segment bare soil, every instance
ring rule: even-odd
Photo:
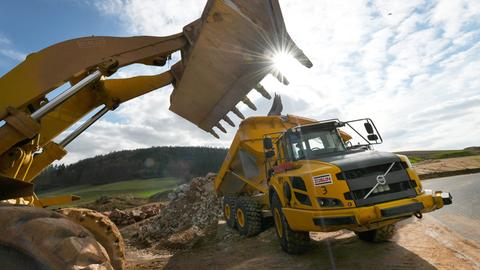
[[[312,248],[307,254],[298,256],[290,255],[283,252],[278,244],[274,230],[271,228],[256,237],[248,238],[240,237],[222,222],[219,226],[216,235],[190,250],[177,253],[173,255],[167,252],[156,254],[129,248],[127,254],[129,260],[128,269],[336,269],[480,269],[480,248],[444,227],[432,218],[427,217],[421,220],[412,218],[398,224],[398,231],[393,240],[385,243],[374,244],[361,241],[350,231],[341,231],[329,233],[311,233],[312,243]]]
[[[480,154],[475,156],[462,157],[454,158],[441,159],[431,160],[427,160],[416,163],[414,165],[416,171],[419,175],[421,179],[427,179],[439,177],[443,177],[461,174],[464,174],[480,172]]]
[[[122,228],[122,233],[127,243],[127,269],[281,269],[480,269],[480,247],[473,242],[467,240],[449,229],[427,214],[423,219],[410,218],[397,224],[397,232],[394,238],[388,242],[375,244],[364,242],[358,239],[354,233],[346,230],[328,233],[311,233],[312,245],[308,253],[298,256],[285,254],[281,249],[273,228],[268,229],[256,237],[246,238],[239,236],[238,232],[226,226],[223,220],[204,231],[194,227],[179,231],[153,245],[142,247],[137,244],[133,246],[135,236],[145,224],[156,224],[153,217]],[[459,174],[480,169],[480,156],[475,156],[423,161],[415,164],[415,168],[422,179]],[[174,208],[179,217],[186,214],[186,211]]]

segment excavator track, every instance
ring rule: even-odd
[[[117,270],[121,270],[125,269],[125,249],[123,237],[115,224],[106,216],[93,210],[82,208],[64,208],[57,211],[65,216],[70,220],[80,225],[90,231],[96,239],[105,249],[108,254],[112,266]]]

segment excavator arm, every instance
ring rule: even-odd
[[[275,53],[287,51],[309,68],[312,64],[295,44],[286,31],[278,0],[209,0],[200,19],[184,27],[182,33],[166,37],[139,36],[135,37],[84,37],[59,43],[27,56],[26,60],[0,78],[0,120],[5,121],[0,128],[0,176],[30,182],[46,167],[66,155],[65,146],[106,113],[126,101],[171,84],[174,88],[170,98],[170,110],[217,137],[213,126],[224,132],[221,120],[233,125],[233,121],[226,115],[231,111],[240,117],[244,117],[235,105],[242,101],[255,110],[255,106],[246,96],[253,88],[269,99],[269,93],[258,83],[268,74],[273,74],[284,82],[283,76],[273,68],[271,59]],[[180,52],[182,58],[168,70],[156,75],[117,79],[107,79],[120,68],[134,64],[143,64],[153,66],[163,66],[174,52]],[[60,142],[54,142],[55,138],[97,107],[99,111]],[[50,100],[45,97],[67,82],[72,86]],[[15,197],[12,191],[12,195],[4,194],[2,198]]]

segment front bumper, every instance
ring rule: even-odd
[[[414,198],[409,198],[363,207],[335,209],[329,210],[309,210],[290,208],[283,208],[284,214],[291,229],[298,231],[333,231],[341,229],[346,229],[363,230],[372,229],[396,222],[400,219],[409,217],[417,213],[425,213],[430,212],[452,203],[452,198],[450,194],[446,192],[436,192],[426,191]]]

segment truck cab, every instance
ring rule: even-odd
[[[423,213],[434,211],[452,202],[451,194],[444,192],[434,192],[423,190],[420,180],[406,156],[373,150],[373,146],[382,142],[382,138],[371,119],[362,119],[344,122],[337,119],[322,121],[299,121],[292,116],[271,121],[280,125],[265,124],[269,129],[259,137],[262,124],[268,119],[249,119],[257,125],[246,124],[242,132],[242,125],[239,131],[241,136],[231,145],[238,149],[237,156],[243,156],[232,162],[227,158],[222,170],[229,166],[233,174],[246,186],[230,193],[224,184],[233,180],[221,171],[217,178],[216,187],[227,198],[224,202],[231,210],[224,216],[240,230],[248,225],[254,215],[243,206],[249,201],[249,205],[257,209],[257,215],[264,217],[271,213],[282,248],[289,253],[302,253],[308,249],[308,232],[313,231],[325,232],[346,229],[354,231],[360,239],[372,242],[386,241],[393,236],[395,222],[414,216],[421,218]],[[251,173],[256,165],[258,173]],[[270,130],[277,126],[277,131]],[[255,134],[255,138],[247,136]]]

